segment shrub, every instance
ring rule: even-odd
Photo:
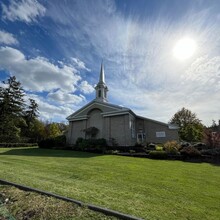
[[[81,137],[79,137],[78,139],[77,137],[76,144],[74,145],[79,146],[79,144],[83,142],[84,139]]]
[[[193,143],[193,147],[194,147],[199,150],[202,150],[206,148],[206,144],[201,142],[199,142],[194,144]]]
[[[65,135],[62,135],[52,138],[45,139],[41,141],[38,144],[40,149],[41,148],[62,148],[66,146],[66,137]]]
[[[191,144],[187,142],[181,142],[180,145],[180,149],[184,148],[185,147],[191,146]]]
[[[200,151],[196,149],[196,148],[192,146],[187,146],[189,147],[185,147],[180,151],[181,155],[189,157],[200,157],[201,155]]]
[[[151,150],[155,150],[156,149],[156,145],[153,143],[151,143],[147,145],[147,149]]]
[[[156,145],[155,149],[157,150],[155,151],[163,151],[163,147],[161,146]]]
[[[169,141],[164,144],[164,149],[167,153],[171,155],[175,155],[179,153],[179,150],[181,146],[177,143],[179,142],[173,141]]]
[[[105,139],[104,138],[98,139],[88,139],[78,138],[76,142],[76,144],[74,148],[76,150],[86,151],[95,152],[104,152],[106,149],[107,143]]]
[[[168,156],[166,151],[159,151],[153,150],[155,151],[150,151],[149,153],[149,157],[155,159],[166,159],[167,157]]]
[[[114,150],[113,149],[112,154],[116,155],[121,152],[117,150]]]
[[[109,144],[112,146],[118,146],[118,143],[116,139],[114,138],[110,138],[109,140]]]
[[[135,145],[135,147],[143,147],[142,144],[136,142]]]
[[[0,143],[0,148],[8,148],[23,147],[35,147],[39,145],[36,143]]]
[[[210,149],[202,150],[201,153],[203,155],[207,155],[216,157],[220,157],[220,148],[212,148],[214,149]]]

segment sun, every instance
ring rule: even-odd
[[[196,48],[196,44],[194,40],[190,38],[186,37],[181,39],[176,43],[175,47],[174,45],[173,53],[174,57],[180,60],[185,60],[191,57],[192,57],[195,52]]]

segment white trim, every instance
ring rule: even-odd
[[[96,104],[101,106],[110,108],[116,110],[126,110],[128,111],[129,109],[122,107],[114,105],[114,107],[112,104],[106,103],[101,103],[95,100],[93,100],[93,101],[89,103],[85,106],[80,109],[71,115],[67,117],[67,120],[72,120],[70,119],[78,116],[76,115],[78,115],[83,111],[95,105]]]
[[[70,121],[83,120],[87,120],[88,118],[88,116],[86,115],[83,116],[70,118],[72,119],[68,120]]]
[[[144,120],[148,120],[158,124],[164,125],[168,127],[168,124],[163,122],[157,121],[153,119],[147,118],[142,116],[136,115],[137,120],[139,118]]]
[[[131,115],[128,111],[124,111],[122,112],[114,113],[114,111],[111,115],[111,113],[107,114],[103,113],[103,117],[109,117],[113,116],[124,115],[128,114]]]

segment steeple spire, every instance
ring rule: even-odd
[[[107,100],[107,96],[108,88],[105,83],[105,79],[104,68],[103,62],[102,60],[100,73],[99,80],[99,81],[96,87],[95,86],[96,94],[96,100],[104,102],[105,102],[109,101]]]
[[[99,81],[99,83],[105,83],[105,79],[104,68],[103,62],[102,60],[101,67]]]

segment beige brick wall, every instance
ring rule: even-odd
[[[86,127],[87,121],[85,120],[80,120],[82,121],[78,121],[70,122],[68,137],[68,144],[73,145],[74,145],[77,139],[78,138],[80,137],[85,138],[85,133],[83,131]]]
[[[142,132],[146,134],[146,142],[164,143],[169,140],[178,140],[178,130],[169,130],[168,125],[164,125],[147,119],[137,118],[129,114],[115,116],[105,117],[101,115],[102,111],[96,109],[90,112],[88,120],[83,120],[70,122],[70,127],[68,135],[68,141],[71,145],[75,144],[78,137],[85,138],[85,134],[83,131],[84,129],[92,126],[97,127],[100,131],[98,134],[97,138],[104,138],[108,141],[113,137],[120,146],[130,146],[134,145],[137,141],[136,137],[138,132]],[[135,121],[135,135],[132,139],[132,134],[130,121]],[[156,137],[156,132],[165,132],[166,137],[159,137],[161,138]]]
[[[146,135],[146,142],[163,143],[164,143],[167,141],[174,140],[178,141],[179,139],[178,134],[178,130],[172,130],[168,128],[168,125],[165,125],[158,123],[157,122],[145,119],[137,119],[136,124],[137,128],[137,132],[139,132],[142,130]],[[165,132],[166,137],[156,137],[156,132]]]
[[[109,138],[114,138],[119,145],[123,146],[127,146],[131,145],[131,131],[129,127],[129,116],[127,113],[126,115],[122,115],[118,116],[109,117],[108,122],[107,135],[108,133]]]

